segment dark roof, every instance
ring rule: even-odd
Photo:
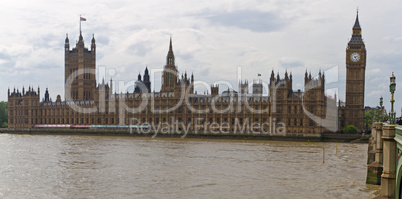
[[[354,26],[353,27],[354,31],[356,29],[361,29],[359,22],[358,15],[359,14],[357,14]]]
[[[363,40],[361,35],[352,35],[352,37],[350,41],[349,40],[349,44],[364,44]]]

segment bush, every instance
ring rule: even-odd
[[[357,133],[357,128],[353,125],[349,125],[345,127],[344,127],[343,131],[346,133],[351,134]]]

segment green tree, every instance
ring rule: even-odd
[[[7,124],[8,120],[8,103],[3,101],[1,102],[0,103],[0,122],[1,126],[5,121]]]
[[[8,123],[7,122],[3,122],[2,126],[0,127],[3,128],[8,128]]]
[[[381,122],[385,120],[386,119],[388,119],[388,115],[382,115],[380,110],[378,109],[372,109],[364,113],[364,126],[366,129],[370,129],[371,128],[373,123],[379,121]]]
[[[349,125],[345,127],[344,127],[343,131],[348,134],[358,133],[357,132],[357,128],[353,125]]]
[[[365,112],[364,115],[364,126],[366,129],[370,129],[374,121],[379,114],[380,116],[380,111],[376,109],[372,109],[370,110]]]

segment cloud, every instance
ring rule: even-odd
[[[148,42],[138,42],[135,44],[131,45],[128,49],[128,51],[138,56],[144,56],[149,52],[147,51],[151,51],[150,43]]]
[[[369,97],[376,97],[381,95],[382,91],[383,90],[374,90],[370,91],[367,95]]]
[[[282,57],[281,59],[280,57],[279,64],[283,67],[288,68],[292,68],[297,67],[304,66],[303,62],[298,59],[299,58],[289,57]]]
[[[236,11],[221,13],[216,13],[214,14],[209,11],[202,13],[197,14],[205,19],[211,24],[219,26],[236,27],[236,28],[245,29],[255,32],[268,32],[277,31],[283,28],[287,23],[285,20],[281,19],[278,15],[273,12],[264,11],[266,12],[255,10],[236,10]]]
[[[106,37],[102,36],[96,37],[96,34],[95,36],[96,44],[98,45],[100,44],[106,46],[109,44],[110,40]]]

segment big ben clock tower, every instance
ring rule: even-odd
[[[345,122],[346,125],[353,125],[357,128],[359,132],[363,130],[364,124],[364,102],[365,80],[366,58],[366,49],[362,37],[360,23],[359,25],[358,12],[357,14],[355,24],[354,23],[352,37],[348,44],[346,51],[346,91]]]

